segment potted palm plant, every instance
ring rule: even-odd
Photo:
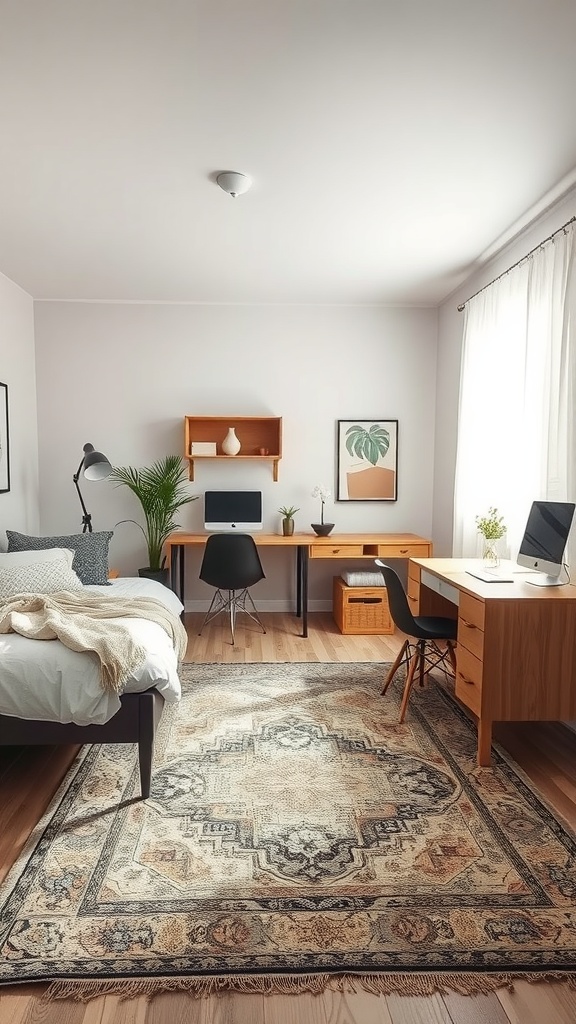
[[[165,567],[165,557],[163,553],[163,545],[167,538],[179,525],[175,519],[176,512],[184,505],[197,499],[198,495],[187,494],[185,489],[186,479],[186,469],[180,456],[169,455],[154,462],[151,466],[138,469],[131,467],[114,467],[109,477],[119,485],[127,486],[139,500],[144,515],[145,525],[143,526],[135,520],[124,520],[120,522],[134,522],[141,530],[145,539],[148,553],[148,565],[138,570],[139,576],[156,579],[167,585],[168,581],[168,571]]]

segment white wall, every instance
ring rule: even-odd
[[[435,410],[437,318],[436,310],[313,306],[216,306],[58,303],[36,303],[36,336],[42,534],[80,530],[81,510],[71,481],[88,440],[115,464],[141,466],[170,452],[183,452],[184,415],[278,415],[283,417],[283,455],[276,484],[269,463],[198,463],[190,492],[200,494],[207,488],[256,488],[264,491],[265,529],[280,532],[279,505],[297,505],[296,530],[306,530],[318,518],[319,504],[309,493],[317,482],[325,482],[335,492],[335,437],[338,418],[390,418],[399,420],[398,502],[328,504],[326,512],[339,531],[408,531],[431,536]],[[139,507],[128,491],[105,482],[83,484],[83,494],[96,529],[108,529],[127,516],[139,517]],[[262,555],[267,579],[258,586],[259,607],[283,608],[293,589],[293,568],[285,552],[268,549]],[[118,525],[112,544],[112,564],[131,575],[146,561],[142,537],[135,525]],[[331,600],[331,578],[336,566],[313,566],[310,582],[311,608]],[[179,523],[186,531],[202,529],[202,500],[183,508]],[[187,593],[191,599],[209,596],[197,583],[198,562],[189,558]]]
[[[435,543],[435,555],[451,555],[452,541],[454,482],[458,420],[458,401],[460,374],[460,364],[464,315],[457,307],[496,277],[505,271],[576,214],[576,191],[573,191],[540,217],[503,249],[479,271],[473,274],[439,309],[438,376],[435,461],[434,466],[434,510],[432,531]]]
[[[34,533],[38,532],[38,462],[35,367],[34,360],[34,314],[32,297],[0,273],[0,380],[8,386],[11,491],[0,494],[0,548],[6,549],[5,529],[13,529]]]

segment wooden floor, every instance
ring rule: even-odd
[[[85,1004],[66,1001],[42,1004],[43,985],[26,985],[0,989],[0,1024],[192,1024],[576,1024],[576,992],[564,984],[518,982],[512,992],[504,989],[487,996],[436,995],[429,997],[376,996],[363,992],[344,994],[329,991],[317,996],[304,994],[296,996],[226,994],[203,999],[177,994],[158,995],[148,1002],[143,998],[128,1000],[105,996]],[[341,636],[329,614],[311,614],[308,640],[299,636],[297,620],[288,615],[263,615],[266,636],[253,624],[238,627],[234,648],[225,625],[213,623],[198,637],[201,615],[188,615],[186,623],[190,639],[186,660],[205,663],[314,661],[318,662],[391,661],[398,649],[403,636]],[[0,878],[4,876],[47,805],[78,748],[39,748],[14,751],[7,747],[0,751]],[[547,799],[576,829],[576,735],[559,724],[499,725],[494,736],[513,756]]]

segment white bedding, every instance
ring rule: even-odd
[[[41,641],[29,639],[13,633],[0,636],[0,714],[21,718],[79,724],[104,724],[121,708],[118,696],[103,691],[100,681],[100,663],[96,654],[71,651],[58,640]],[[126,685],[124,692],[140,692],[154,685],[169,704],[180,700],[181,690],[177,670],[177,659],[170,638],[158,624],[140,618],[110,619],[124,624],[136,640],[147,647],[147,659]],[[156,581],[142,578],[123,578],[112,581],[111,587],[87,586],[86,591],[118,597],[153,597],[160,600],[178,616],[184,608],[174,593]]]

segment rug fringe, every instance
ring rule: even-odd
[[[479,974],[475,973],[397,973],[327,975],[323,974],[281,975],[265,975],[187,976],[160,978],[118,978],[110,980],[63,980],[51,982],[41,998],[43,1002],[66,999],[83,1003],[107,995],[119,996],[123,999],[142,997],[149,999],[161,993],[174,992],[188,992],[192,997],[204,998],[224,992],[296,995],[302,993],[319,994],[327,990],[346,992],[366,991],[375,995],[428,996],[453,992],[466,996],[491,993],[500,988],[513,990],[515,981],[523,980],[532,983],[566,983],[571,989],[576,990],[576,975],[572,972]]]

